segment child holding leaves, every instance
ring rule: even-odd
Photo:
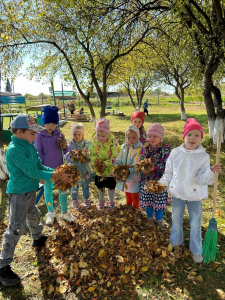
[[[97,123],[95,136],[91,146],[90,155],[91,162],[94,170],[96,174],[95,179],[95,184],[98,188],[99,196],[99,200],[98,209],[103,209],[105,205],[105,201],[104,196],[105,192],[105,188],[108,188],[108,192],[109,200],[108,207],[109,209],[114,208],[115,204],[114,200],[115,194],[115,189],[116,183],[113,172],[113,165],[115,162],[116,157],[118,153],[118,144],[114,136],[110,132],[110,125],[109,120],[102,118]],[[99,171],[96,167],[96,160],[100,159],[103,169]]]
[[[38,151],[42,164],[54,169],[63,164],[63,156],[62,151],[65,155],[68,151],[67,147],[67,143],[62,133],[57,127],[59,122],[58,107],[54,106],[47,106],[42,109],[43,114],[42,119],[45,128],[46,129],[37,133],[37,137],[34,144]],[[51,180],[44,180],[44,196],[48,212],[46,216],[46,224],[49,225],[53,224],[55,216],[53,205],[53,184]],[[74,218],[67,210],[67,194],[61,194],[61,190],[59,190],[59,200],[61,205],[62,215],[62,219],[70,222],[74,220]],[[63,140],[63,144],[62,149],[60,149],[58,143],[61,140]]]
[[[193,118],[189,118],[184,126],[183,135],[184,143],[180,146],[172,150],[172,151],[167,161],[164,176],[160,179],[160,183],[168,187],[168,191],[172,197],[172,225],[170,238],[170,242],[173,247],[179,246],[184,242],[183,233],[183,218],[186,205],[187,205],[190,222],[190,242],[189,246],[194,262],[201,263],[203,259],[202,254],[202,236],[201,231],[202,209],[202,199],[206,199],[208,196],[208,185],[213,183],[215,178],[215,172],[221,173],[221,165],[220,163],[210,167],[210,158],[201,144],[201,141],[203,137],[203,131],[202,126]]]
[[[143,145],[139,140],[140,136],[139,129],[135,125],[131,125],[126,129],[125,137],[126,141],[122,146],[116,159],[116,165],[126,164],[127,165],[133,165],[140,160],[140,156]],[[135,166],[129,168],[128,176],[125,183],[121,181],[118,184],[117,189],[121,191],[125,190],[126,196],[127,205],[133,205],[138,210],[140,206],[139,196],[140,182],[141,178],[140,173],[135,171]]]
[[[154,163],[154,167],[150,170],[149,174],[142,173],[141,179],[140,194],[141,207],[145,209],[148,217],[151,222],[153,219],[153,214],[155,211],[155,217],[158,225],[161,227],[164,225],[162,220],[164,215],[164,211],[169,203],[169,199],[167,191],[163,191],[160,193],[145,192],[144,188],[146,181],[150,180],[154,180],[158,181],[162,176],[165,169],[166,162],[169,156],[170,152],[170,145],[162,142],[164,135],[164,129],[162,125],[158,123],[153,123],[148,127],[147,134],[147,139],[148,143],[145,146],[141,154],[141,159],[150,158],[153,163]]]
[[[81,174],[81,181],[77,182],[77,186],[73,186],[71,190],[71,194],[73,201],[73,205],[76,210],[80,205],[78,201],[78,190],[80,186],[81,186],[83,194],[83,199],[84,197],[83,204],[84,206],[89,208],[90,206],[89,195],[89,183],[91,182],[92,178],[92,172],[91,170],[89,154],[90,154],[91,143],[88,141],[84,139],[84,129],[83,124],[79,123],[78,124],[74,123],[73,122],[71,126],[72,134],[72,140],[70,140],[68,147],[69,152],[65,155],[65,159],[71,164],[76,164],[77,167]],[[86,154],[86,157],[84,162],[78,161],[76,161],[71,157],[70,152],[72,150],[84,150]]]
[[[144,112],[136,111],[134,112],[132,112],[131,117],[131,123],[136,126],[139,130],[140,137],[139,139],[142,144],[144,144],[146,141],[146,133],[143,125],[144,123],[145,114]]]

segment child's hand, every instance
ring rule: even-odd
[[[151,174],[150,173],[154,170],[154,166],[151,167],[150,167],[146,170],[145,168],[143,171],[143,173],[147,175],[147,176]]]
[[[70,179],[72,175],[73,176],[72,174],[60,173],[53,173],[53,176],[51,177],[58,179],[59,179],[66,183],[70,183]]]
[[[220,173],[222,172],[221,167],[221,163],[217,163],[219,164],[215,164],[215,165],[211,167],[211,171],[215,173],[215,172]]]
[[[45,180],[40,180],[39,182],[40,184],[44,184],[45,182]]]

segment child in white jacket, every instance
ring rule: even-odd
[[[118,155],[117,156],[115,165],[127,164],[128,165],[133,165],[137,162],[139,162],[140,158],[141,151],[143,147],[142,143],[139,140],[140,136],[139,129],[134,125],[130,125],[127,129],[125,135],[126,142],[122,146]],[[121,181],[118,184],[117,189],[121,191],[125,190],[127,205],[133,205],[137,209],[141,208],[140,207],[139,193],[140,187],[140,182],[141,178],[140,173],[135,171],[135,166],[129,168],[129,175],[125,183]]]
[[[210,168],[210,157],[200,143],[203,137],[203,130],[200,124],[194,119],[192,118],[188,119],[184,127],[183,135],[184,143],[180,146],[172,150],[172,151],[167,161],[164,175],[159,182],[168,187],[168,191],[172,197],[172,226],[170,238],[170,242],[173,247],[180,246],[183,242],[183,219],[185,207],[187,203],[190,222],[190,241],[189,248],[193,255],[193,260],[197,263],[201,263],[203,259],[202,256],[202,237],[201,232],[202,210],[202,199],[208,198],[208,184],[214,184],[215,172],[221,173],[221,167],[219,163]]]

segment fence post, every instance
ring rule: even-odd
[[[159,96],[160,92],[159,91],[157,92],[158,96],[158,107],[159,105]]]

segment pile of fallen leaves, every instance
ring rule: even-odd
[[[81,175],[76,165],[72,165],[64,164],[62,165],[61,165],[54,170],[53,173],[62,173],[71,174],[70,182],[68,183],[66,183],[59,179],[53,178],[52,179],[54,189],[59,189],[64,192],[65,191],[73,186],[77,185],[77,182],[81,180]]]
[[[144,188],[145,191],[147,192],[156,193],[160,193],[167,189],[167,187],[156,181],[150,180],[148,181],[146,181]]]
[[[99,211],[93,208],[89,210],[82,208],[74,212],[75,218],[75,222],[70,224],[63,223],[48,239],[46,247],[41,253],[41,264],[39,268],[40,275],[42,279],[42,287],[51,298],[57,298],[57,294],[73,293],[75,299],[75,295],[80,299],[123,299],[123,292],[128,291],[135,297],[135,289],[143,283],[140,276],[146,276],[145,272],[150,271],[151,274],[160,275],[165,279],[169,279],[173,276],[168,273],[168,264],[173,263],[179,258],[179,254],[176,249],[173,253],[172,248],[168,241],[169,237],[169,230],[166,228],[161,229],[153,222],[148,222],[145,215],[131,206],[121,206],[109,211],[106,209]]]
[[[98,158],[99,159],[95,159],[94,163],[94,167],[97,172],[100,173],[101,176],[104,176],[104,171],[106,167],[105,163],[100,159]]]
[[[151,160],[151,158],[145,158],[145,159],[140,161],[135,164],[135,171],[140,171],[146,174],[147,175],[149,175],[152,170],[153,166],[154,168],[154,164]]]
[[[87,151],[84,149],[75,149],[77,150],[72,150],[69,152],[69,156],[71,161],[81,162],[83,164],[86,162],[87,158]]]

